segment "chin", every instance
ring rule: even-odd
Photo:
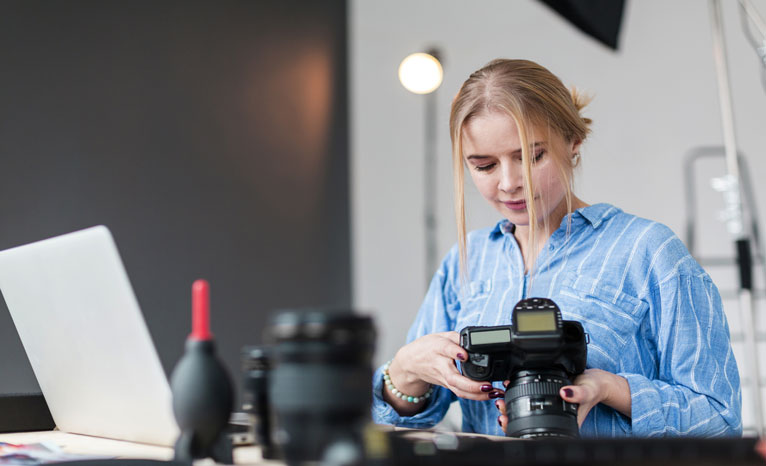
[[[500,211],[501,214],[512,223],[517,226],[529,226],[529,217],[525,210],[524,212],[518,213],[505,209]]]
[[[528,220],[520,221],[516,221],[512,218],[505,217],[516,226],[521,227],[525,227],[529,226],[529,224]]]

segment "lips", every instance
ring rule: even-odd
[[[526,202],[525,200],[522,200],[518,201],[507,201],[502,203],[508,208],[512,210],[526,210]]]

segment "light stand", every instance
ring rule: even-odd
[[[741,321],[745,339],[745,359],[753,380],[752,401],[755,413],[756,431],[757,436],[762,436],[764,431],[756,334],[756,325],[754,308],[752,280],[752,259],[750,239],[744,228],[743,210],[740,192],[740,177],[730,89],[722,24],[720,0],[709,0],[711,16],[714,55],[722,120],[727,174],[722,177],[713,179],[713,187],[723,194],[725,206],[721,216],[726,223],[727,229],[735,243],[736,247],[740,281],[740,286],[738,295]]]
[[[427,286],[436,270],[438,262],[437,250],[436,213],[436,172],[437,158],[436,154],[437,134],[436,124],[437,114],[437,95],[436,91],[441,84],[443,77],[443,71],[440,60],[442,55],[435,49],[431,49],[424,53],[416,53],[405,58],[399,68],[399,76],[403,86],[411,92],[424,95],[425,102],[424,113],[424,166],[423,185],[424,209],[423,213],[425,233],[425,282]]]

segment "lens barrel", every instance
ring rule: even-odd
[[[273,459],[277,457],[271,438],[272,414],[269,407],[268,382],[271,369],[271,353],[269,348],[264,346],[247,346],[242,349],[241,356],[243,384],[242,399],[242,410],[249,415],[251,432],[255,442],[261,449],[263,459]]]
[[[274,368],[269,383],[269,393],[275,413],[276,427],[274,438],[289,465],[320,461],[328,447],[342,443],[362,446],[362,432],[370,417],[371,399],[369,388],[372,375],[372,363],[376,334],[371,318],[357,315],[348,310],[309,309],[285,311],[275,316],[268,333],[274,342]]]
[[[561,388],[572,383],[563,371],[547,370],[530,370],[520,371],[513,376],[505,394],[506,412],[509,420],[506,431],[507,437],[528,438],[550,437],[579,438],[579,431],[577,421],[577,405],[564,401],[558,393]]]

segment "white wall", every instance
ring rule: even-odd
[[[629,212],[663,222],[681,236],[685,233],[682,163],[685,152],[696,146],[723,144],[712,48],[708,3],[700,0],[628,0],[618,53],[612,51],[585,36],[539,2],[531,0],[486,0],[478,3],[461,0],[351,0],[350,5],[351,133],[351,177],[354,304],[375,314],[380,334],[377,362],[391,358],[401,343],[425,293],[424,262],[423,192],[424,98],[409,93],[398,83],[397,66],[406,55],[436,45],[444,51],[445,80],[438,93],[438,165],[430,168],[438,175],[438,249],[440,258],[456,240],[453,212],[448,117],[450,100],[470,73],[495,57],[524,58],[539,62],[559,76],[566,85],[573,85],[596,96],[584,113],[594,120],[593,133],[583,148],[583,162],[575,190],[587,203],[610,202]],[[760,206],[766,206],[766,188],[759,182],[766,174],[766,93],[761,89],[758,59],[742,33],[736,1],[724,1],[724,16],[739,149],[747,153]],[[701,228],[699,254],[731,255],[731,242],[716,214],[723,204],[720,196],[706,188],[710,176],[723,174],[723,163],[705,163],[697,184],[702,188],[698,213]],[[469,227],[478,228],[494,224],[499,216],[471,189],[467,201]],[[723,291],[735,285],[731,271],[708,269]],[[738,331],[736,300],[725,303],[733,330]],[[742,370],[742,348],[734,346]]]

